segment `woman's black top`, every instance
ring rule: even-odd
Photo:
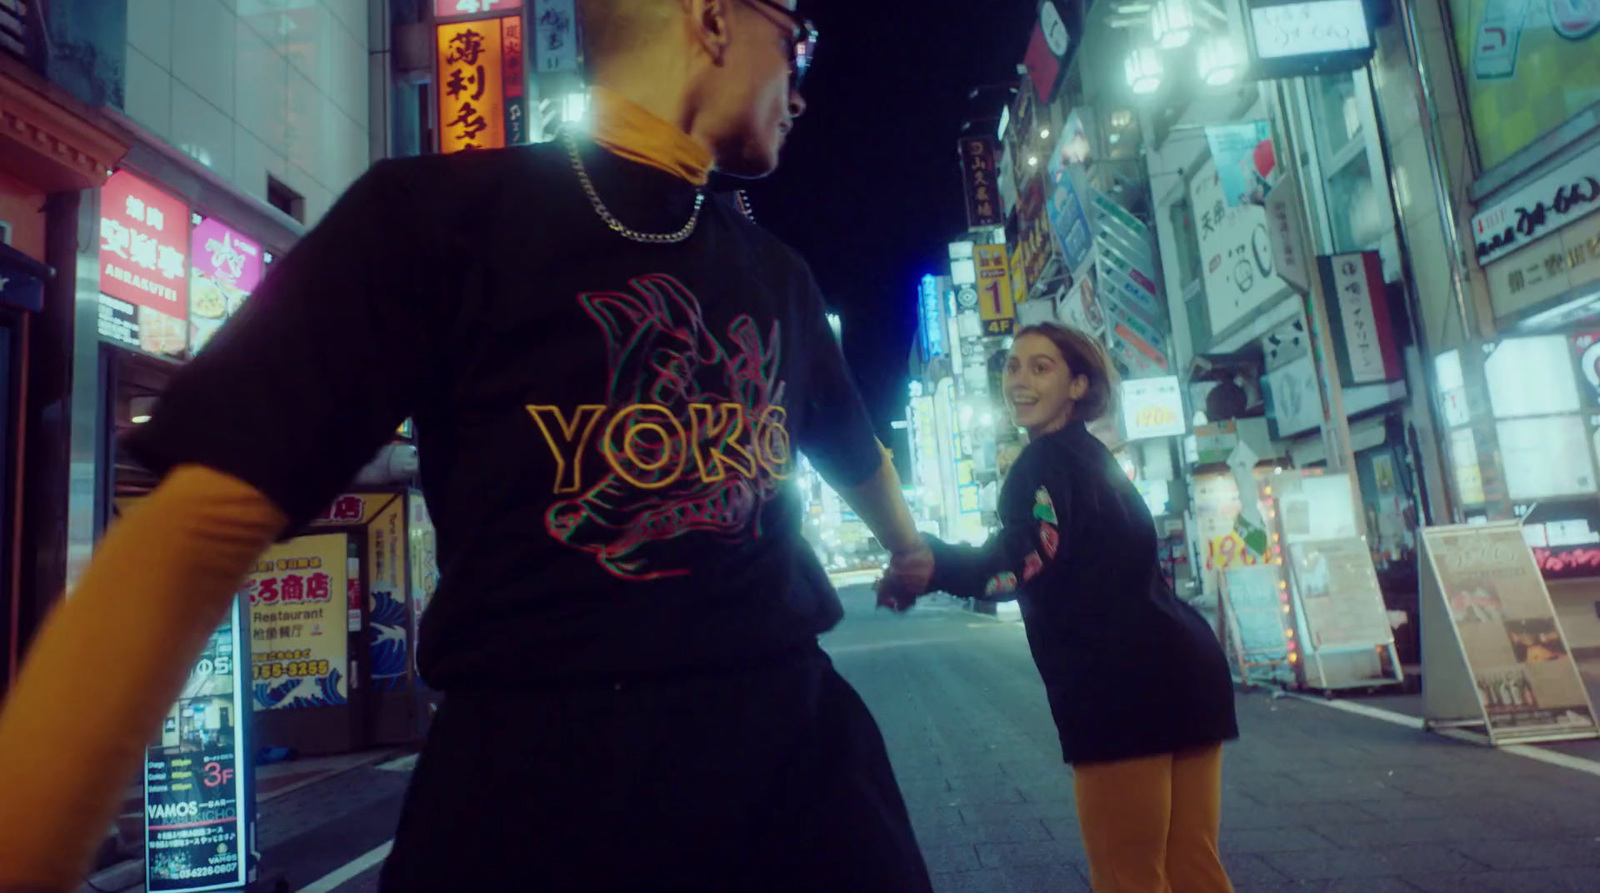
[[[1217,637],[1196,609],[1177,598],[1160,569],[1156,529],[1146,505],[1109,450],[1080,423],[1031,442],[1013,466],[1003,486],[998,506],[1003,529],[981,548],[934,542],[936,566],[932,589],[989,600],[1019,599],[1032,652],[1046,688],[1067,763],[1125,760],[1218,743],[1238,737],[1231,673]]]

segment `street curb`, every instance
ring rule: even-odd
[[[143,850],[141,845],[139,856],[108,867],[88,877],[85,883],[79,886],[77,893],[126,893],[130,891],[143,889],[145,877]],[[257,807],[313,785],[332,780],[355,771],[391,761],[410,752],[408,748],[392,748],[382,751],[373,751],[370,758],[333,770],[326,774],[306,779],[257,798]]]
[[[1425,722],[1420,718],[1359,703],[1333,700],[1284,691],[1281,696],[1396,725],[1426,733]],[[1537,762],[1594,776],[1600,777],[1600,761],[1591,760],[1551,750],[1545,750],[1533,745],[1507,745],[1490,749]]]

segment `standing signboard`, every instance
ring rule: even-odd
[[[245,671],[249,627],[240,598],[235,598],[226,621],[209,639],[180,696],[165,719],[159,743],[147,750],[144,773],[146,889],[154,893],[182,893],[243,888],[253,880],[255,870],[253,848],[255,816],[253,782],[254,754],[250,697]]]
[[[1581,739],[1600,737],[1592,702],[1519,522],[1424,528],[1421,538],[1427,555],[1421,620],[1424,669],[1424,717],[1428,729],[1493,745]]]
[[[1298,658],[1292,635],[1292,620],[1288,615],[1289,594],[1279,564],[1262,564],[1230,568],[1222,574],[1221,598],[1229,645],[1241,682],[1293,682],[1293,664]]]

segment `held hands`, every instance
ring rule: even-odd
[[[934,557],[926,542],[919,539],[914,548],[893,553],[885,575],[876,583],[877,606],[904,613],[915,604],[916,599],[928,591],[934,570]]]

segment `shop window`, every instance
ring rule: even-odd
[[[1530,2],[1526,0],[1447,0],[1459,69],[1469,108],[1471,125],[1483,169],[1496,167],[1600,100],[1600,4],[1575,2]]]
[[[1319,253],[1329,254],[1377,250],[1383,259],[1386,281],[1399,281],[1401,268],[1394,218],[1370,82],[1365,70],[1303,79],[1293,94],[1298,109],[1297,126],[1309,155],[1305,164],[1306,182],[1321,184],[1321,188],[1310,190]]]
[[[296,220],[305,223],[305,200],[302,195],[272,176],[268,174],[267,199],[269,204]]]

